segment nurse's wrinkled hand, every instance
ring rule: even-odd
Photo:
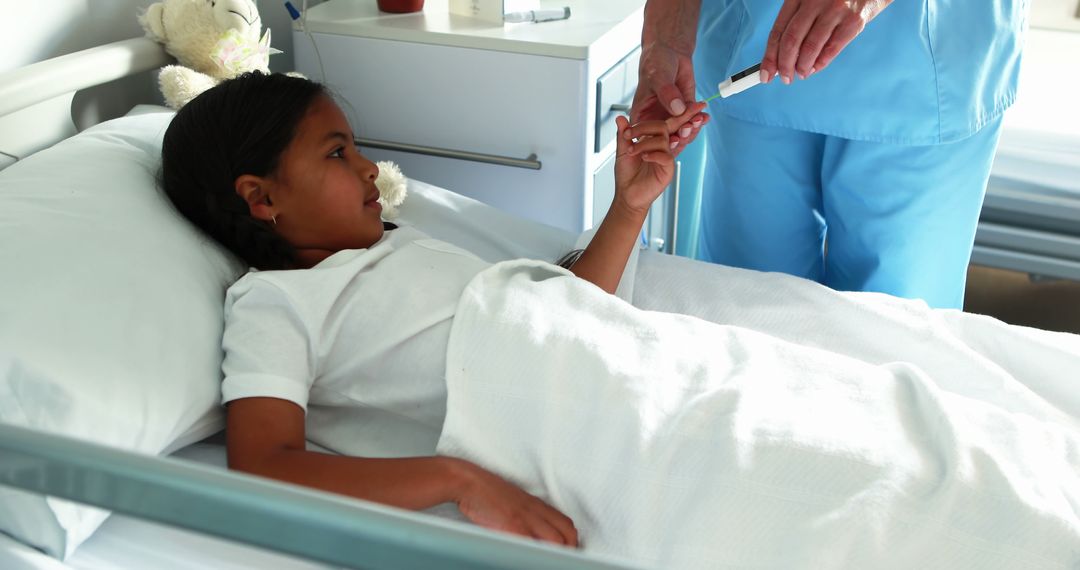
[[[893,0],[785,0],[769,35],[765,52],[761,65],[761,81],[766,83],[778,74],[785,84],[790,84],[797,75],[803,79],[823,69],[856,37],[862,32],[866,25],[890,4]]]
[[[634,124],[645,121],[669,121],[680,116],[679,124],[671,129],[672,154],[676,156],[695,139],[703,126],[708,123],[710,117],[704,110],[704,106],[695,105],[695,83],[691,53],[679,50],[660,42],[651,42],[643,45],[639,69],[639,80],[630,111],[630,119]],[[696,112],[687,114],[689,108],[697,108]]]

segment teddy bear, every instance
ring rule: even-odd
[[[164,46],[167,53],[176,58],[179,65],[164,66],[159,75],[159,86],[169,108],[178,109],[199,94],[222,81],[248,71],[269,72],[268,64],[271,53],[281,53],[270,48],[271,33],[268,27],[261,37],[262,22],[254,0],[165,0],[151,4],[137,17],[147,35]]]
[[[137,17],[147,35],[165,47],[165,51],[177,59],[178,65],[164,66],[159,74],[159,86],[168,106],[177,110],[201,93],[222,81],[249,71],[269,72],[269,55],[279,52],[270,47],[270,28],[260,37],[262,22],[254,0],[162,0],[151,5]],[[381,160],[376,185],[380,192],[380,202],[383,207],[382,217],[388,219],[397,218],[399,206],[407,195],[407,179],[395,163]],[[299,73],[289,72],[293,76],[304,77]]]

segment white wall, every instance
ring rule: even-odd
[[[152,3],[152,0],[0,0],[0,15],[4,20],[0,37],[0,73],[48,58],[113,41],[142,36],[143,32],[136,20],[136,12]],[[277,71],[293,70],[291,22],[284,6],[284,0],[257,0],[264,24],[272,28],[273,46],[286,52],[271,58],[271,68]],[[294,0],[294,4],[300,6],[300,0]]]
[[[155,0],[0,0],[0,17],[4,18],[0,41],[0,73],[50,58],[114,41],[144,36],[136,15]],[[147,72],[80,92],[72,102],[72,123],[79,129],[126,113],[134,104],[142,102],[164,103],[156,84],[156,72]],[[282,0],[256,0],[264,25],[272,28],[272,46],[285,52],[271,57],[271,69],[275,71],[293,71],[291,21]]]

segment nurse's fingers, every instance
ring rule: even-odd
[[[784,84],[790,84],[794,79],[794,67],[804,39],[817,18],[817,11],[813,10],[810,4],[803,2],[791,17],[784,28],[779,30],[776,58],[776,68]]]
[[[816,11],[809,9],[804,5],[791,19],[781,36],[778,54],[778,70],[782,80],[787,85],[795,79],[795,65],[807,35],[816,21],[817,17]]]
[[[656,88],[655,91],[658,101],[673,117],[685,112],[686,107],[686,101],[684,101],[682,92],[672,83],[665,83]]]
[[[707,106],[707,103],[699,101],[692,101],[682,114],[666,119],[665,123],[669,133],[678,133],[683,136],[681,131],[688,129],[695,118],[698,118]]]
[[[789,22],[798,9],[801,0],[785,0],[769,34],[765,51],[761,64],[761,72],[762,82],[768,83],[778,72],[778,52],[782,36],[787,27]]]
[[[830,39],[826,42],[812,67],[817,73],[828,66],[831,62],[865,27],[865,22],[859,17],[850,14],[845,16],[834,30]]]
[[[680,129],[679,133],[670,136],[669,140],[673,155],[677,156],[689,145],[693,142],[700,133],[700,129],[710,121],[710,115],[702,113],[691,120],[689,134],[685,136],[681,136],[686,127]]]
[[[845,14],[845,8],[830,10],[818,16],[813,26],[807,34],[802,43],[795,66],[795,70],[800,78],[804,79],[817,69],[815,65],[823,49],[832,37],[837,26],[843,21]]]

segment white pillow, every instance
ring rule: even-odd
[[[155,184],[161,141],[172,112],[141,113],[105,122],[0,171],[0,395],[0,423],[18,425],[147,454],[166,453],[223,429],[223,413],[220,407],[222,304],[226,287],[242,272],[244,266],[182,219]],[[108,516],[105,511],[0,487],[0,530],[61,559],[70,554]]]

